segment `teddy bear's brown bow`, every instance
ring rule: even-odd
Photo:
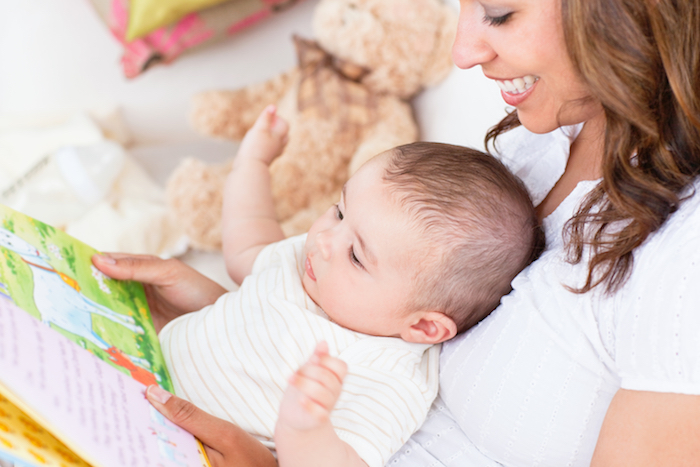
[[[298,108],[300,112],[314,112],[319,117],[326,119],[331,117],[340,118],[344,124],[364,126],[372,122],[374,117],[374,110],[376,105],[374,96],[361,83],[362,78],[368,74],[370,70],[334,56],[323,49],[314,41],[294,36],[301,74],[298,96]]]

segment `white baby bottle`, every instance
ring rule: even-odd
[[[68,223],[79,218],[87,211],[103,199],[111,189],[124,164],[125,155],[122,147],[114,142],[107,141],[85,146],[66,146],[43,158],[21,177],[0,194],[0,202],[12,208],[56,227],[63,228]]]

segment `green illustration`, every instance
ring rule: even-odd
[[[162,356],[157,336],[151,320],[143,287],[139,282],[111,280],[93,266],[91,258],[97,251],[60,230],[0,205],[0,294],[12,300],[16,305],[122,372],[145,384],[158,384],[169,392],[173,390]]]

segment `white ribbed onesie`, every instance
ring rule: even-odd
[[[302,235],[265,247],[256,260],[251,275],[246,278],[238,291],[225,294],[214,305],[174,320],[161,331],[160,338],[168,369],[173,380],[176,394],[192,402],[209,413],[237,424],[273,449],[273,435],[279,407],[289,376],[308,360],[318,340],[328,341],[330,355],[339,357],[348,364],[348,372],[339,401],[331,415],[331,420],[340,438],[352,446],[369,466],[382,466],[423,422],[429,408],[437,393],[439,346],[409,343],[397,338],[371,336],[348,330],[332,322],[303,290],[301,279],[304,258],[303,247],[306,236]]]

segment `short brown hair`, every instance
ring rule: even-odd
[[[544,235],[539,225],[531,200],[523,183],[493,156],[470,148],[438,143],[419,142],[397,147],[391,152],[384,179],[395,190],[401,204],[436,244],[441,254],[416,277],[416,291],[410,299],[417,308],[438,310],[451,317],[457,325],[458,332],[468,329],[485,317],[498,305],[501,297],[509,292],[512,279],[542,252],[544,245]]]

